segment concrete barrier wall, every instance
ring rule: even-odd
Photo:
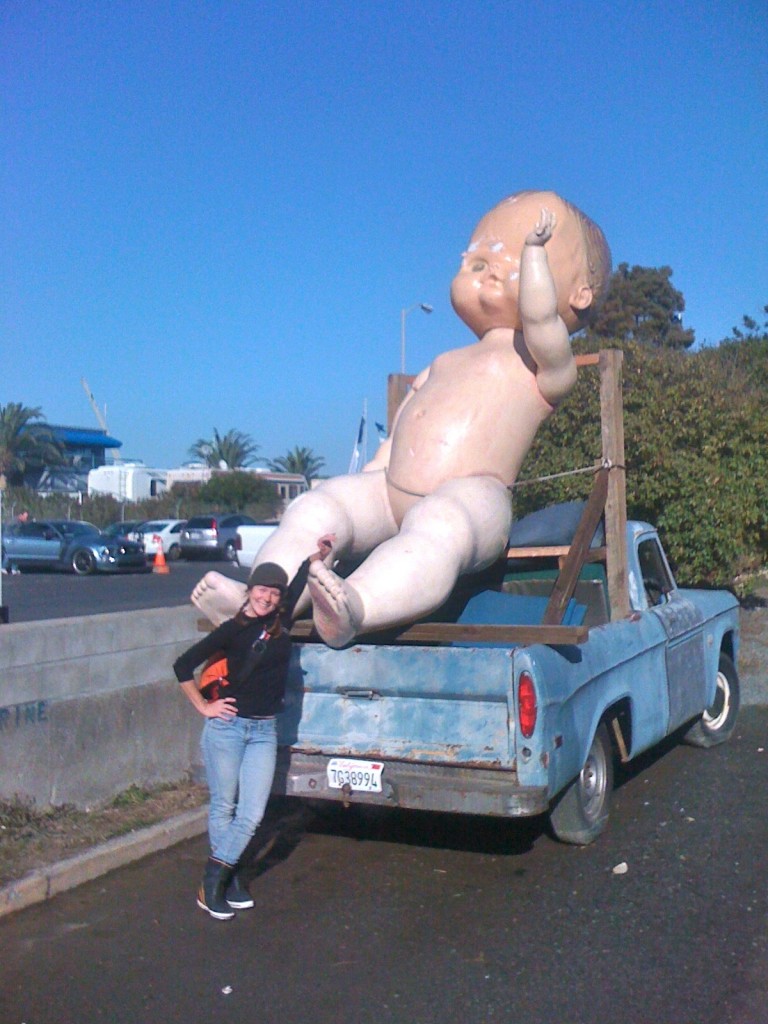
[[[0,799],[31,799],[39,806],[70,804],[86,809],[105,803],[131,785],[151,786],[176,781],[200,769],[199,739],[202,721],[179,691],[171,665],[180,652],[201,636],[196,629],[199,612],[188,606],[0,626]]]

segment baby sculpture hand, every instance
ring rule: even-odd
[[[525,244],[532,246],[543,246],[551,239],[553,231],[556,225],[556,217],[554,213],[546,208],[542,208],[540,216],[534,228],[526,237]]]

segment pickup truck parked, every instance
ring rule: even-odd
[[[277,527],[277,523],[260,523],[253,525],[238,526],[234,543],[236,552],[236,558],[239,566],[250,570],[256,555],[263,544]]]
[[[433,619],[391,636],[371,638],[340,651],[312,642],[296,643],[282,728],[275,792],[307,798],[464,813],[515,816],[548,814],[557,839],[583,845],[598,837],[607,822],[615,759],[630,760],[679,730],[682,739],[705,748],[725,741],[733,730],[739,706],[739,682],[736,667],[739,639],[738,601],[728,592],[678,589],[656,531],[644,522],[625,524],[629,614],[611,622],[604,567],[586,558],[557,626],[540,624],[557,588],[558,558],[541,538],[537,557],[518,560],[512,547],[505,563],[483,577],[465,578],[449,603]],[[310,633],[311,623],[297,623],[297,638]]]
[[[509,817],[547,814],[557,839],[583,845],[597,838],[607,823],[615,760],[628,761],[674,734],[701,748],[723,743],[733,731],[739,707],[739,602],[729,593],[678,588],[656,531],[648,523],[627,521],[620,351],[576,356],[579,366],[599,369],[602,454],[594,466],[574,470],[595,472],[591,495],[573,520],[573,502],[546,509],[514,524],[507,555],[483,575],[461,578],[449,602],[426,621],[334,651],[315,641],[310,620],[294,624],[295,648],[279,736],[281,749],[274,791],[306,798]],[[410,379],[389,379],[390,419]]]

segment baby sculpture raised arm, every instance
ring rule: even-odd
[[[280,563],[291,577],[321,534],[337,535],[331,558],[311,563],[308,587],[316,630],[329,646],[343,647],[357,635],[412,621],[434,610],[447,599],[459,575],[484,569],[499,557],[506,544],[511,518],[510,490],[537,430],[576,383],[576,367],[569,340],[607,284],[611,257],[601,230],[572,205],[551,192],[523,192],[496,205],[477,225],[451,288],[453,308],[478,337],[472,345],[442,353],[416,379],[396,415],[390,436],[362,473],[330,479],[294,501],[256,559]],[[232,613],[242,602],[242,586],[210,573],[193,591],[193,602],[215,622]],[[359,560],[359,566],[345,579],[332,570],[332,559]]]

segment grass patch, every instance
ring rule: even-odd
[[[88,811],[80,810],[71,805],[38,808],[32,800],[16,796],[10,800],[0,801],[0,886],[19,878],[38,868],[43,868],[114,838],[154,824],[203,805],[208,800],[207,787],[187,779],[151,788],[133,785],[118,795],[108,806]]]
[[[114,798],[112,806],[117,808],[124,807],[129,807],[144,804],[152,795],[152,791],[137,785],[132,785]]]
[[[12,832],[27,829],[35,831],[44,831],[52,822],[76,812],[71,805],[65,805],[37,810],[34,800],[15,796],[11,801],[0,801],[0,830]]]

